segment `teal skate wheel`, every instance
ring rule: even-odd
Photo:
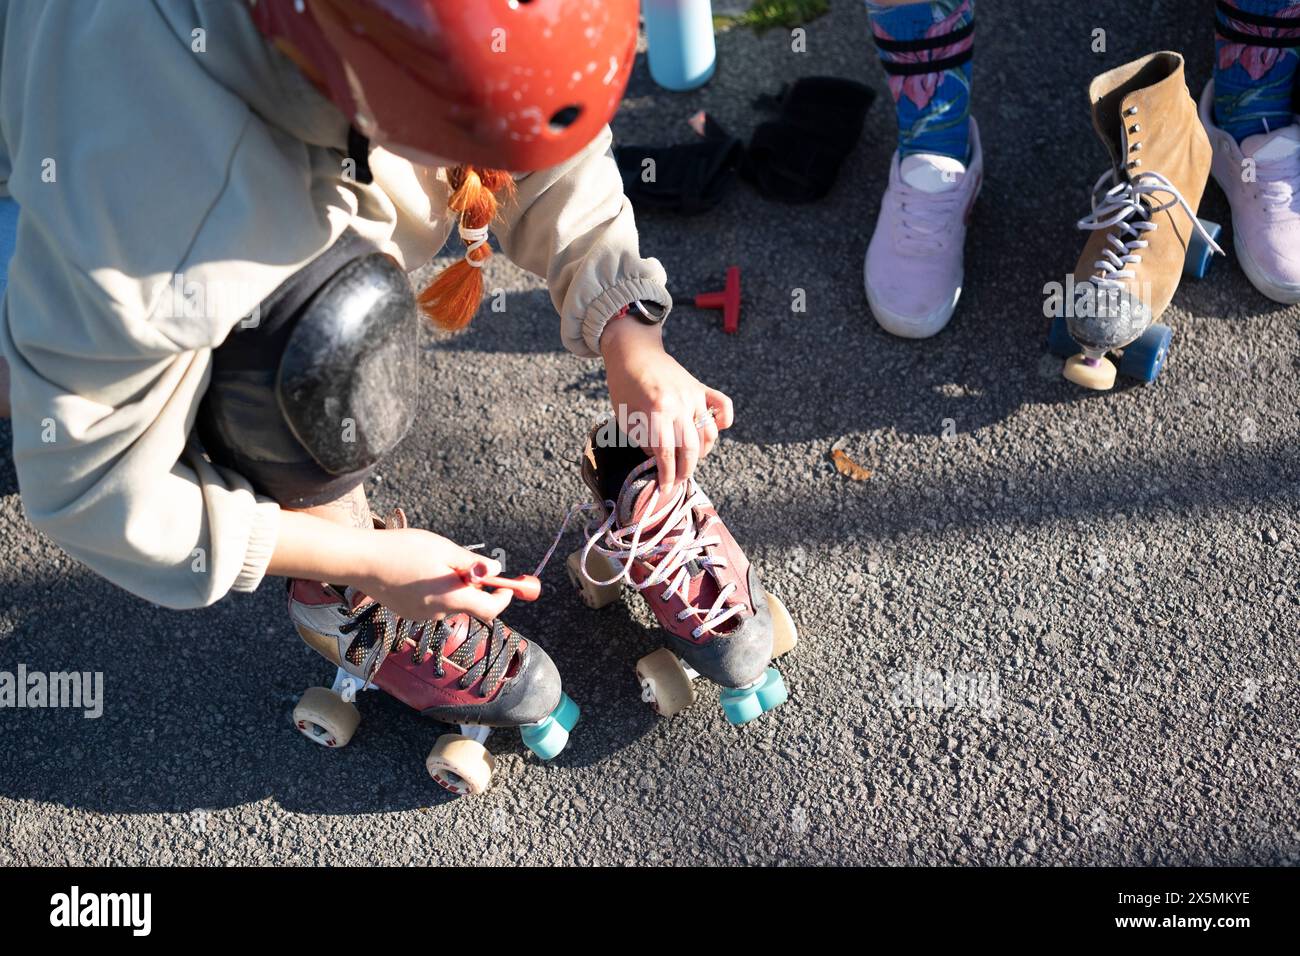
[[[756,695],[764,713],[772,710],[784,703],[788,698],[788,692],[780,674],[774,667],[769,667],[765,673],[763,683],[756,689]]]
[[[560,701],[550,716],[567,731],[571,732],[580,719],[581,711],[577,704],[566,694],[562,693]]]
[[[542,760],[551,760],[563,750],[569,739],[569,731],[551,715],[536,724],[522,725],[520,731],[524,744]]]
[[[1126,347],[1119,363],[1119,370],[1122,375],[1148,383],[1153,382],[1158,376],[1164,364],[1172,337],[1172,329],[1159,323],[1151,326],[1135,341]]]
[[[1196,279],[1202,279],[1207,274],[1214,251],[1210,245],[1199,232],[1194,231],[1188,245],[1184,266],[1184,275]],[[1199,219],[1200,224],[1208,233],[1213,240],[1217,243],[1222,230],[1219,225],[1208,220]]]
[[[721,693],[721,702],[726,719],[732,724],[738,726],[753,720],[762,715],[764,708],[756,691],[765,684],[760,684],[745,688],[726,688]]]
[[[1050,352],[1057,357],[1068,358],[1078,353],[1081,349],[1070,334],[1067,319],[1063,316],[1057,316],[1053,320],[1049,333],[1047,344]]]

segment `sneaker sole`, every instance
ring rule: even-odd
[[[1300,303],[1300,285],[1281,284],[1269,278],[1255,263],[1242,241],[1239,233],[1234,232],[1234,246],[1240,266],[1253,286],[1266,297],[1281,304],[1293,304]]]
[[[958,284],[951,301],[930,314],[921,317],[907,316],[892,311],[882,305],[864,277],[864,286],[869,306],[877,324],[886,331],[896,336],[911,339],[923,339],[933,337],[946,327],[955,311],[961,295],[964,278]]]

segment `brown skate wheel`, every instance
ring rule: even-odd
[[[458,795],[481,794],[489,788],[494,768],[494,761],[489,751],[479,742],[459,734],[445,734],[439,737],[426,759],[426,768],[433,780],[445,789]]]
[[[658,714],[664,717],[672,717],[694,704],[695,692],[691,680],[675,655],[663,647],[641,658],[636,665],[636,673],[642,688],[642,699],[653,707]]]
[[[772,619],[773,633],[773,639],[772,660],[776,659],[793,649],[796,645],[798,640],[796,627],[788,611],[781,600],[769,592],[767,598]]]
[[[618,600],[620,596],[622,585],[618,582],[606,585],[593,584],[582,573],[582,552],[578,551],[571,554],[565,563],[570,580],[579,592],[585,604],[594,609],[602,608]],[[587,567],[594,576],[606,581],[615,576],[619,570],[610,560],[599,554],[594,552],[588,556]]]
[[[360,714],[354,704],[346,701],[335,691],[322,687],[311,687],[306,690],[293,711],[293,721],[298,730],[306,737],[319,745],[335,749],[345,746],[351,739],[360,721]]]
[[[1081,353],[1068,359],[1063,370],[1063,376],[1068,380],[1083,387],[1101,391],[1110,390],[1115,383],[1117,371],[1116,366],[1104,357],[1095,364],[1090,364]]]

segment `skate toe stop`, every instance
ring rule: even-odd
[[[520,726],[520,731],[524,744],[542,760],[550,760],[557,756],[566,746],[570,735],[568,730],[554,712],[536,724]],[[573,703],[565,696],[555,711],[560,711],[566,701]],[[576,724],[576,712],[569,715]]]
[[[1100,359],[1093,363],[1086,360],[1082,353],[1067,359],[1062,373],[1065,378],[1077,385],[1090,389],[1100,391],[1110,390],[1114,386],[1117,372],[1115,365],[1105,358]]]

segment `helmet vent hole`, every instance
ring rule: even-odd
[[[550,131],[557,133],[561,132],[571,126],[581,116],[582,108],[576,105],[571,105],[562,108],[552,115],[549,122]]]

